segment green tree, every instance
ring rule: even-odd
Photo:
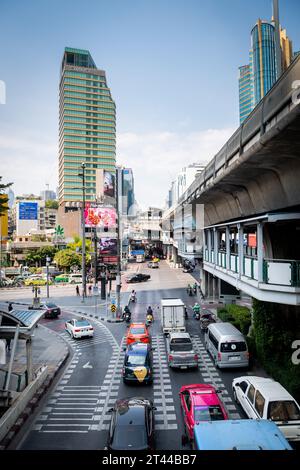
[[[47,246],[37,250],[33,253],[29,253],[26,257],[25,260],[27,265],[32,266],[36,266],[37,264],[40,266],[46,265],[46,258],[49,257],[53,260],[55,255],[58,249],[52,246]]]
[[[78,253],[79,251],[81,254],[82,250],[82,240],[80,237],[76,236],[74,236],[74,241],[68,244],[67,247],[68,248]],[[91,240],[86,239],[85,242],[86,253],[89,253],[91,250]]]
[[[65,270],[69,271],[71,266],[75,266],[75,265],[79,267],[81,266],[81,255],[77,254],[76,252],[72,250],[67,248],[68,249],[58,251],[55,255],[54,260],[60,268],[67,269]]]
[[[1,175],[0,177],[0,216],[6,214],[4,213],[8,210],[7,201],[8,203],[8,198],[4,196],[5,192],[7,191],[4,191],[12,185],[12,183],[4,184],[1,183],[2,177]]]
[[[58,201],[56,200],[47,200],[45,203],[45,207],[48,208],[54,209],[58,209],[59,205]]]

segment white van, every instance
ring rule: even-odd
[[[82,278],[82,274],[81,273],[75,274],[74,273],[69,275],[69,280],[68,282],[72,284],[82,284],[83,280]]]
[[[251,376],[242,376],[234,379],[232,383],[233,394],[236,402],[240,404],[248,417],[251,419],[269,419],[275,422],[281,431],[289,441],[300,441],[300,409],[299,405],[296,401],[284,388],[281,384],[270,378]]]
[[[228,368],[249,367],[249,354],[246,341],[244,337],[240,331],[230,323],[220,322],[209,324],[205,336],[205,347],[210,353],[216,366],[220,368]]]

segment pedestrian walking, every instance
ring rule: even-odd
[[[7,338],[9,339],[6,339],[6,347],[7,351],[10,351],[11,349],[10,345],[11,341],[11,338]]]
[[[76,295],[79,296],[80,296],[79,286],[77,284],[76,289]]]
[[[8,312],[12,311],[13,309],[12,303],[9,303],[8,308]]]

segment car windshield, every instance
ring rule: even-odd
[[[142,327],[138,328],[140,327],[135,327],[130,329],[130,333],[134,335],[140,335],[145,333],[145,329]]]
[[[128,448],[131,449],[147,449],[148,445],[147,444],[147,436],[146,431],[144,426],[129,425],[125,426],[116,426],[113,436],[113,440],[111,446],[114,449],[118,449],[123,450]]]
[[[141,366],[145,365],[146,361],[146,356],[142,355],[134,355],[130,354],[132,355],[128,355],[125,361],[125,365],[128,366]]]
[[[291,400],[285,400],[283,401],[273,401],[269,403],[268,409],[268,413],[267,418],[276,421],[285,421],[300,420],[300,412],[299,408],[295,402]]]
[[[194,418],[195,422],[198,421],[209,421],[224,420],[224,418],[221,407],[218,405],[214,405],[216,406],[196,406],[194,410]]]
[[[220,348],[221,352],[239,352],[246,351],[247,349],[246,343],[242,341],[240,342],[229,342],[221,343],[221,347]]]
[[[87,327],[91,326],[89,322],[86,320],[76,320],[76,326],[83,327]]]
[[[46,306],[49,308],[57,308],[57,306],[53,303],[46,303]]]

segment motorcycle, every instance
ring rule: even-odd
[[[152,324],[153,320],[153,316],[152,314],[148,314],[146,318],[146,325],[149,326]]]
[[[187,290],[188,295],[191,296],[193,295],[193,291],[191,287],[188,287]]]
[[[194,316],[196,320],[200,320],[200,312],[195,312]]]
[[[131,313],[129,312],[128,311],[125,315],[125,321],[126,323],[130,323],[131,319]]]

